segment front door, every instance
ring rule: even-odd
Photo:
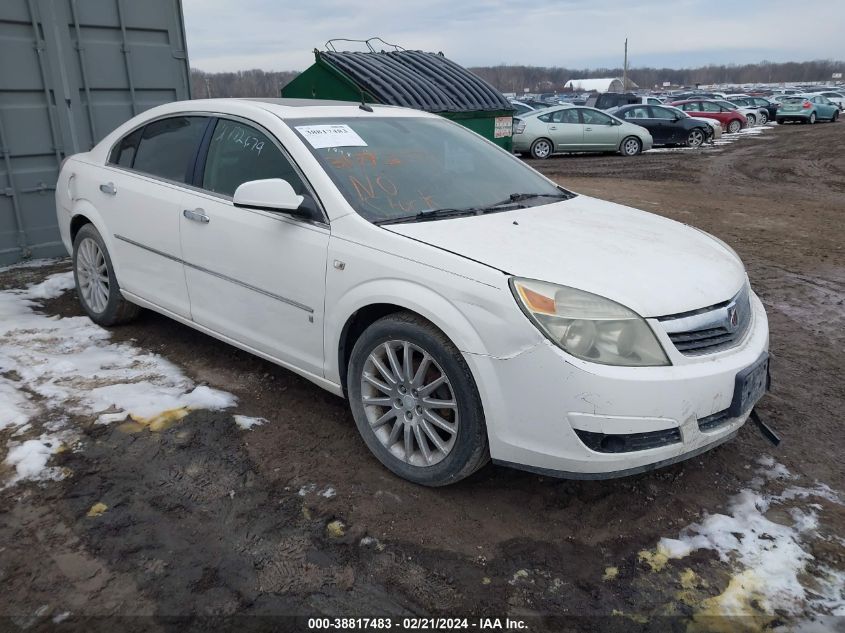
[[[548,115],[544,115],[547,126],[548,133],[554,144],[556,151],[570,151],[582,149],[584,142],[583,127],[577,113],[577,109],[573,108],[564,108],[553,112]]]
[[[656,122],[662,144],[676,144],[686,142],[687,131],[678,119],[680,115],[666,108],[659,106],[650,106],[651,113],[654,121]]]
[[[614,124],[614,120],[610,116],[592,109],[581,108],[580,111],[584,127],[584,144],[586,149],[601,151],[614,151],[618,148],[620,140],[619,135],[619,126]]]
[[[235,207],[231,199],[236,188],[245,181],[269,178],[284,178],[299,193],[308,192],[302,178],[279,145],[269,133],[239,120],[219,118],[211,137],[202,173],[201,190],[185,194],[180,215],[182,247],[193,321],[249,347],[318,376],[323,376],[323,327],[326,262],[329,234],[327,225],[296,220],[286,214]]]
[[[200,116],[178,116],[156,120],[123,138],[114,148],[109,158],[109,164],[102,172],[102,180],[90,195],[112,233],[113,239],[112,258],[121,288],[182,317],[190,317],[189,302],[183,267],[179,235],[181,207],[180,202],[193,167],[197,148],[210,120]]]

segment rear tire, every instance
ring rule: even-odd
[[[624,156],[630,157],[631,156],[636,156],[642,152],[642,143],[640,139],[634,136],[624,138],[620,146],[619,152]]]
[[[551,141],[545,138],[535,139],[530,148],[530,153],[533,158],[541,160],[549,159],[553,152],[553,145]]]
[[[474,473],[489,461],[488,439],[481,400],[472,375],[461,353],[442,331],[415,313],[402,312],[386,316],[369,326],[355,343],[351,355],[347,375],[348,396],[353,416],[363,440],[379,461],[396,475],[418,484],[428,486],[441,486],[454,483]]]
[[[128,322],[137,317],[141,308],[125,299],[121,294],[109,253],[101,236],[93,224],[86,224],[79,231],[74,239],[72,260],[75,284],[80,303],[83,309],[90,319],[99,325],[107,327]]]
[[[813,111],[810,115],[808,122],[811,125],[816,123],[817,117],[816,113],[814,112]]]
[[[776,123],[779,125],[783,125],[785,122],[785,120],[781,118],[776,118]]]

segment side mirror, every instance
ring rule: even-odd
[[[277,178],[243,182],[234,192],[233,201],[234,206],[243,208],[263,210],[273,212],[280,212],[305,219],[315,219],[317,209],[312,198],[296,194],[292,186],[285,180]]]

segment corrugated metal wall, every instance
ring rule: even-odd
[[[64,254],[57,228],[53,197],[59,164],[66,155],[87,150],[118,125],[146,109],[165,102],[190,98],[190,81],[181,0],[0,0],[0,266],[26,258]]]

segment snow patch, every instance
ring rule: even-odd
[[[236,425],[243,430],[249,430],[255,426],[259,426],[267,422],[266,419],[259,417],[250,417],[242,415],[234,415],[233,417]]]
[[[32,439],[19,443],[10,443],[8,452],[4,462],[15,469],[15,473],[6,484],[7,487],[23,480],[60,480],[63,476],[60,469],[47,467],[50,456],[56,452],[63,443],[58,436],[43,435],[37,439]]]
[[[813,557],[812,542],[824,539],[819,533],[819,504],[803,504],[799,507],[782,507],[789,501],[815,498],[842,505],[840,496],[823,483],[810,487],[790,486],[778,494],[767,494],[757,489],[743,490],[729,500],[727,513],[707,515],[702,521],[684,528],[678,538],[663,538],[658,543],[657,552],[671,559],[683,558],[696,550],[706,549],[716,552],[720,559],[736,570],[727,589],[711,601],[709,607],[721,615],[753,615],[753,604],[760,611],[770,614],[776,609],[794,616],[806,614],[808,609],[813,615],[845,614],[845,573],[826,567]],[[760,459],[757,481],[792,480],[796,478],[782,465],[769,458]]]
[[[63,273],[57,273],[50,276],[42,282],[31,286],[24,293],[29,299],[54,299],[75,286],[74,276],[72,272],[65,272]]]
[[[235,406],[237,400],[234,395],[202,385],[196,386],[177,366],[156,354],[144,351],[130,344],[110,342],[110,333],[85,317],[52,317],[33,311],[40,300],[57,297],[73,285],[73,274],[68,272],[51,275],[41,282],[22,289],[0,291],[0,429],[10,429],[15,437],[29,425],[39,424],[42,428],[61,429],[68,417],[76,415],[97,418],[98,423],[111,423],[130,419],[153,430],[160,430],[195,409],[219,410]],[[35,478],[45,471],[52,444],[42,437],[38,440],[30,440],[11,447],[7,460],[13,459],[16,472],[12,482]]]

